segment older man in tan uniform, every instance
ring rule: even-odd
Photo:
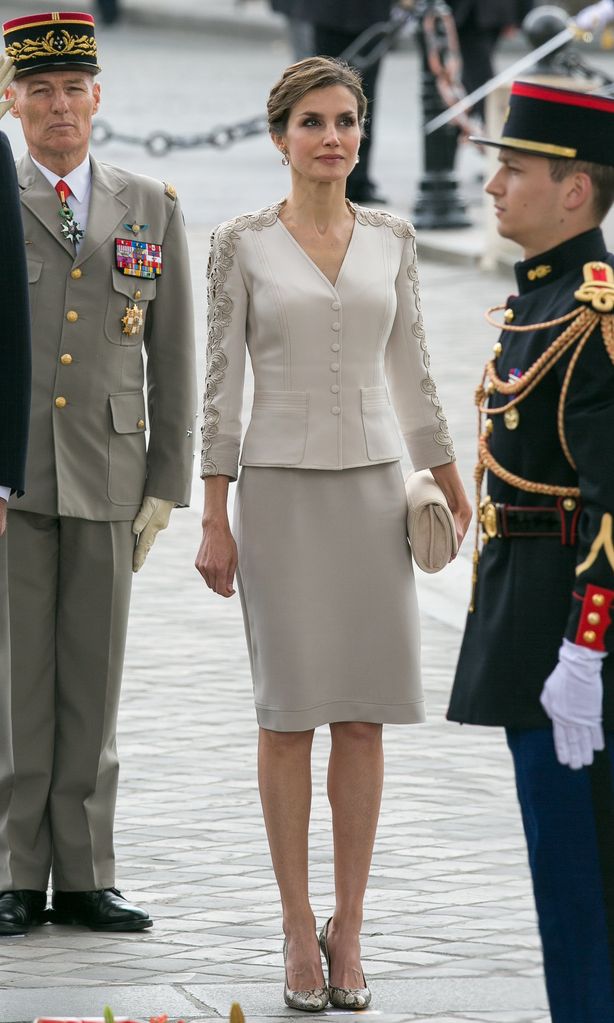
[[[193,320],[189,264],[183,220],[173,187],[96,162],[87,152],[92,119],[101,99],[93,19],[85,13],[53,13],[15,19],[4,26],[6,49],[16,64],[12,114],[21,121],[29,151],[17,164],[28,265],[33,338],[33,390],[25,498],[9,504],[8,560],[12,663],[12,690],[0,692],[0,716],[11,713],[14,768],[11,777],[0,777],[0,933],[22,933],[44,918],[49,872],[53,879],[52,921],[108,930],[139,930],[153,923],[146,911],[128,903],[114,887],[113,823],[118,769],[115,735],[132,574],[140,567],[157,531],[166,526],[172,506],[188,504],[192,466],[195,395]],[[143,347],[147,353],[147,413],[144,400]]]

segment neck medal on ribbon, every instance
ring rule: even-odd
[[[61,221],[61,231],[64,238],[76,245],[84,236],[84,232],[80,227],[74,216],[74,211],[69,207],[67,203],[63,203],[59,213]]]

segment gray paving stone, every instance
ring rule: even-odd
[[[436,980],[377,980],[373,982],[374,1008],[385,1013],[403,1013],[409,1005],[415,1013],[438,1013],[498,1010],[503,1006],[508,1010],[546,1010],[546,993],[540,980],[512,979],[504,977],[492,977],[480,980],[463,978]],[[268,985],[239,984],[233,987],[226,985],[187,985],[186,990],[223,1013],[230,1000],[238,1000],[248,1017],[262,1015],[273,1009],[275,998],[281,999],[281,985],[277,985],[276,991],[270,990]]]
[[[116,1015],[147,1016],[164,1012],[176,1017],[186,1014],[194,1014],[195,1004],[186,994],[170,985],[126,986],[111,986],[107,985],[90,988],[69,986],[31,989],[17,992],[3,991],[0,1001],[0,1023],[26,1023],[41,1015],[100,1016],[105,1005],[110,1003]]]

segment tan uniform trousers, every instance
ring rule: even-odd
[[[11,721],[12,765],[3,744],[0,755],[0,891],[26,888],[45,891],[51,869],[55,889],[82,891],[114,886],[113,826],[118,775],[116,724],[129,606],[134,542],[130,521],[102,522],[9,511],[7,538],[11,668],[10,685],[3,677],[0,695],[0,722]]]

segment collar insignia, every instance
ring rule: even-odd
[[[527,271],[527,277],[529,281],[533,281],[541,279],[549,275],[552,271],[552,266],[543,264],[541,264],[533,268],[532,268]]]

